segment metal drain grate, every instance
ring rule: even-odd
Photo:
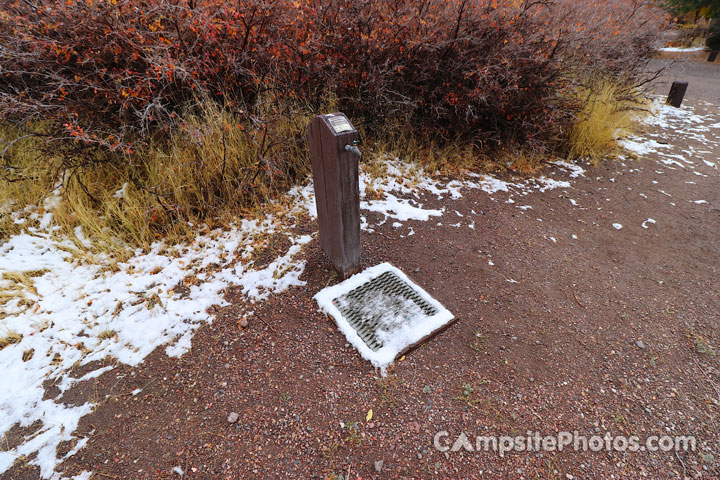
[[[383,263],[366,269],[338,284],[324,288],[314,296],[321,310],[331,316],[350,344],[354,346],[363,358],[369,361],[377,368],[384,369],[393,363],[397,356],[403,354],[451,324],[456,319],[445,307],[409,278],[400,270],[388,263]]]
[[[371,350],[376,351],[383,347],[382,332],[389,333],[409,318],[414,318],[418,316],[431,317],[439,313],[438,309],[427,301],[410,285],[392,271],[387,271],[343,295],[333,299],[333,304]]]

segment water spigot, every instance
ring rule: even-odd
[[[344,149],[347,151],[357,155],[360,159],[362,155],[360,150],[357,146],[362,142],[359,140],[354,140],[351,144],[345,145]]]

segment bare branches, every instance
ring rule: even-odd
[[[339,99],[343,108],[370,128],[379,128],[390,115],[407,117],[421,135],[454,138],[459,135],[498,143],[509,137],[521,141],[541,142],[545,126],[571,116],[573,107],[563,101],[563,90],[577,80],[570,76],[598,70],[609,76],[631,76],[640,85],[648,79],[640,75],[642,62],[651,52],[662,17],[657,9],[639,0],[609,0],[602,8],[571,0],[504,2],[489,0],[371,0],[296,2],[289,0],[253,0],[236,3],[207,0],[180,3],[166,0],[103,2],[68,2],[41,9],[31,0],[4,3],[0,10],[0,118],[21,122],[40,119],[52,122],[56,139],[70,137],[81,143],[131,155],[134,144],[177,129],[180,117],[202,97],[223,106],[232,104],[261,118],[257,109],[262,97],[269,94],[317,109],[330,92]]]

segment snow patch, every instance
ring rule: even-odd
[[[62,403],[64,393],[77,384],[89,381],[111,370],[114,366],[95,368],[78,379],[70,375],[74,368],[109,358],[130,366],[137,365],[158,347],[165,346],[168,356],[179,356],[191,349],[191,338],[198,327],[214,319],[206,310],[213,305],[224,305],[223,289],[236,284],[252,303],[293,286],[306,285],[299,279],[305,264],[295,258],[303,246],[312,236],[287,234],[291,245],[287,253],[260,269],[253,269],[250,257],[263,236],[284,232],[292,221],[272,217],[242,221],[227,232],[215,231],[198,237],[193,243],[169,248],[159,241],[146,252],[136,251],[133,258],[109,268],[111,258],[97,254],[95,263],[88,263],[71,255],[77,246],[70,239],[56,238],[51,210],[42,217],[44,228],[29,228],[0,245],[0,290],[22,287],[21,296],[9,300],[3,307],[4,317],[0,319],[0,336],[12,332],[21,336],[21,340],[0,350],[0,437],[14,426],[27,427],[37,423],[41,427],[21,444],[0,454],[0,475],[22,456],[31,458],[29,464],[39,466],[41,478],[52,478],[57,465],[84,445],[87,439],[80,438],[74,449],[61,459],[55,451],[62,442],[71,441],[80,419],[92,411],[93,403],[78,405]],[[1,276],[7,272],[32,272],[33,287],[23,287]],[[61,393],[54,398],[47,398],[43,382],[51,379]],[[187,278],[197,279],[185,285],[187,292],[182,295],[174,291]],[[80,228],[73,233],[81,244],[88,242]],[[307,186],[296,190],[299,195],[307,194]],[[51,209],[55,200],[51,197],[45,204]],[[25,351],[34,351],[30,358],[23,358]]]
[[[665,48],[660,48],[659,51],[666,52],[691,52],[704,51],[706,47],[663,47]]]

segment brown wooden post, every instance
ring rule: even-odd
[[[707,61],[711,63],[715,61],[720,51],[718,50],[713,50],[709,55]]]
[[[344,278],[357,271],[361,260],[359,190],[359,151],[356,146],[359,134],[342,112],[316,116],[308,127],[307,131],[310,148],[321,247],[339,273]]]
[[[667,103],[674,107],[679,108],[681,105],[688,86],[688,82],[673,82],[667,99]]]

